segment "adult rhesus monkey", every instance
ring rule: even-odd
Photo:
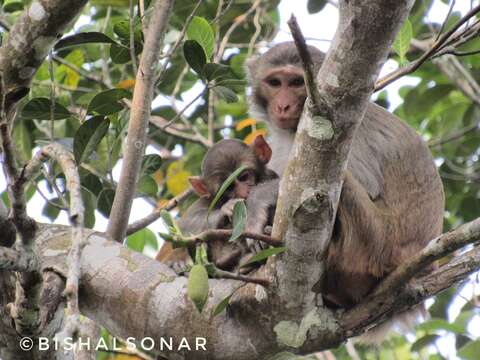
[[[336,307],[350,308],[359,302],[389,273],[423,248],[432,239],[441,234],[444,204],[444,195],[441,181],[431,155],[426,145],[413,129],[381,107],[370,103],[353,141],[346,171],[331,243],[327,252],[325,277],[322,282],[321,291],[328,305]],[[251,102],[251,113],[257,119],[266,121],[268,125],[273,156],[270,163],[271,168],[281,176],[285,168],[306,97],[302,67],[294,42],[278,44],[258,58],[249,60],[248,65],[249,81],[252,87]],[[317,74],[325,55],[310,45],[309,49]],[[255,221],[261,217],[256,215],[253,208],[249,208],[249,230],[258,231],[265,225]],[[250,197],[262,196],[265,192],[252,191]],[[277,199],[264,199],[264,204],[272,203]]]

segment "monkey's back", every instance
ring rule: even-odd
[[[333,235],[327,258],[327,268],[324,289],[327,298],[341,307],[349,307],[360,301],[382,278],[419,251],[432,239],[441,233],[443,220],[444,198],[442,183],[430,152],[424,141],[412,128],[384,109],[374,104],[370,104],[353,141]]]

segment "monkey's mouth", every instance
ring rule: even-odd
[[[283,129],[288,128],[292,128],[292,126],[296,126],[299,120],[299,117],[277,117],[276,122],[276,123],[278,127]]]

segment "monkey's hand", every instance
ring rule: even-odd
[[[254,233],[263,234],[265,227],[272,224],[274,212],[278,195],[279,179],[273,179],[259,184],[253,188],[247,200],[247,218],[246,231]],[[247,238],[246,241],[248,249],[255,253],[260,251],[267,246],[260,241]]]
[[[228,218],[231,222],[233,215],[233,210],[236,203],[243,200],[243,199],[238,198],[234,198],[229,200],[221,207],[221,211],[224,216],[228,217]]]

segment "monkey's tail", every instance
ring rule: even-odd
[[[411,309],[396,315],[391,319],[374,327],[363,334],[353,339],[356,342],[379,347],[392,331],[397,331],[403,334],[413,331],[415,325],[421,321],[425,321],[430,316],[423,303],[416,306]]]

